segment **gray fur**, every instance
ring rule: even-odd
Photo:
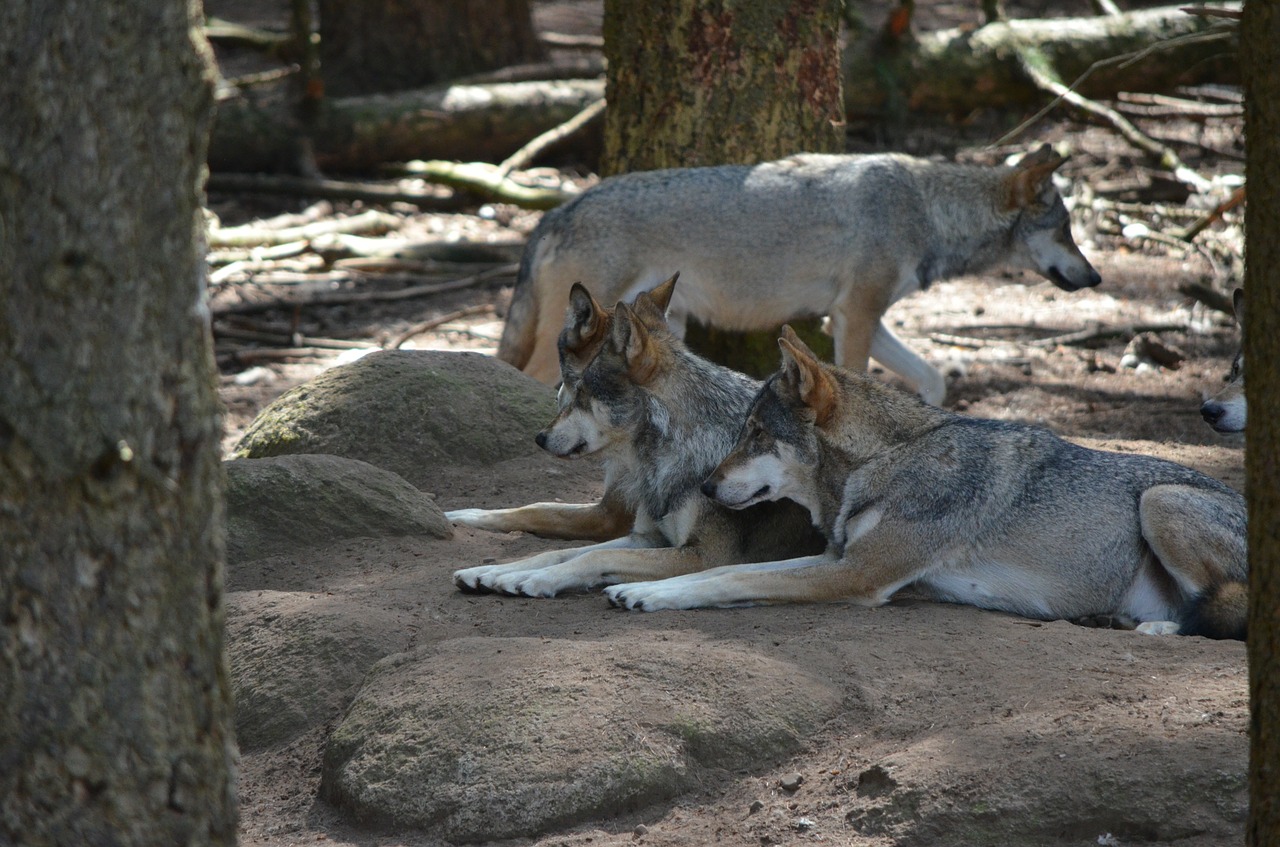
[[[1064,207],[1048,173],[1062,161],[1045,148],[1029,157],[1026,169],[937,163],[895,154],[856,156],[800,155],[764,164],[644,172],[609,178],[570,203],[546,214],[530,238],[499,355],[548,383],[556,379],[553,343],[560,309],[573,282],[584,279],[601,302],[628,301],[677,270],[683,277],[668,316],[679,336],[688,317],[731,330],[772,329],[796,317],[832,315],[838,363],[865,370],[868,354],[911,381],[931,403],[942,401],[942,376],[893,337],[879,319],[893,302],[938,280],[1006,263],[1034,269],[1068,290],[1095,285],[1101,280],[1071,240]],[[1034,168],[1034,185],[1010,188]]]

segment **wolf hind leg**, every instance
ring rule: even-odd
[[[1141,532],[1165,570],[1175,581],[1184,600],[1176,620],[1179,633],[1217,638],[1244,639],[1247,623],[1247,547],[1245,515],[1237,497],[1191,486],[1169,484],[1154,486],[1142,494],[1139,512]],[[1157,627],[1140,625],[1139,631],[1150,632]]]

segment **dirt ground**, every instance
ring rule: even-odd
[[[228,591],[270,589],[305,593],[326,603],[355,602],[403,625],[406,649],[446,638],[476,635],[576,638],[663,637],[689,644],[735,642],[784,658],[805,669],[845,680],[850,699],[877,702],[880,718],[830,722],[796,758],[724,777],[669,805],[513,844],[610,845],[792,844],[815,841],[857,845],[898,844],[859,813],[859,779],[871,772],[912,774],[945,794],[962,773],[972,796],[1002,789],[1002,763],[1035,754],[1088,763],[1089,777],[1104,783],[1129,769],[1142,744],[1200,758],[1205,771],[1240,776],[1247,747],[1247,679],[1244,646],[1191,639],[1162,640],[907,601],[869,612],[842,605],[643,615],[617,612],[596,595],[540,600],[465,596],[454,590],[448,575],[457,568],[560,546],[521,534],[499,535],[459,528],[453,540],[370,539],[301,552],[228,576]],[[1102,183],[1132,181],[1141,195],[1139,156],[1105,131],[1053,119],[1031,130],[1026,139],[1063,142],[1077,151],[1063,172],[1077,185],[1074,233],[1105,280],[1097,290],[1068,294],[1020,272],[944,282],[893,307],[888,319],[907,342],[950,373],[947,406],[963,413],[1039,424],[1096,447],[1143,452],[1183,462],[1243,488],[1243,438],[1211,432],[1197,413],[1203,396],[1218,389],[1239,339],[1230,319],[1178,293],[1180,283],[1206,283],[1225,291],[1239,283],[1240,218],[1233,213],[1197,246],[1186,247],[1160,234],[1180,221],[1141,219],[1098,200]],[[391,833],[352,824],[315,796],[326,726],[283,748],[246,754],[241,763],[242,844],[437,845],[431,833]],[[267,315],[259,321],[310,335],[382,344],[420,322],[482,303],[494,310],[459,318],[409,339],[405,348],[494,351],[512,279],[508,276],[434,298]],[[535,456],[489,469],[442,467],[432,493],[443,508],[511,506],[546,499],[585,501],[601,493],[598,467]],[[228,450],[261,407],[288,388],[353,354],[312,350],[292,358],[254,358],[251,345],[222,339],[218,345]],[[481,207],[462,215],[417,214],[406,209],[407,234],[450,232],[499,239],[528,234],[537,215],[505,207]],[[1164,843],[1200,847],[1227,842],[1204,826],[1143,829],[1124,820],[1088,819],[1053,843],[1105,844]],[[1237,120],[1178,123],[1165,128],[1202,153],[1193,162],[1208,174],[1243,170],[1230,151],[1240,148]],[[924,127],[911,146],[980,159],[993,154],[974,149],[984,129],[973,123]],[[214,195],[210,205],[228,224],[301,210],[305,202]],[[1175,366],[1121,364],[1134,327],[1153,329],[1178,360]],[[1045,768],[1040,789],[1069,795],[1081,768]],[[779,785],[792,772],[807,778],[795,793]],[[1082,343],[1061,336],[1097,329],[1097,338]],[[853,148],[875,148],[875,138],[853,135]],[[956,769],[959,757],[985,766]],[[933,844],[958,843],[939,833]],[[1135,220],[1148,228],[1120,231]]]

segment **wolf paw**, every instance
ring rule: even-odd
[[[639,611],[655,611],[667,609],[683,609],[689,607],[680,601],[679,593],[666,590],[661,586],[662,581],[651,581],[616,585],[605,588],[604,593],[611,605],[620,608]]]
[[[1148,621],[1139,624],[1135,627],[1136,631],[1144,634],[1161,636],[1166,635],[1176,635],[1179,631],[1179,626],[1176,622],[1170,621]]]
[[[494,589],[485,584],[484,576],[495,569],[494,565],[488,565],[456,570],[453,575],[453,580],[456,587],[466,593],[491,593]]]
[[[488,510],[476,508],[468,508],[448,511],[444,513],[445,518],[453,523],[476,528],[489,529]]]

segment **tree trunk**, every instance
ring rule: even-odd
[[[838,33],[839,9],[836,0],[674,0],[641,3],[606,0],[604,30],[607,65],[605,143],[602,170],[607,174],[649,169],[766,161],[800,151],[831,152],[843,150]]]
[[[8,131],[0,132],[0,523],[0,843],[30,845],[234,844],[236,834],[229,688],[223,650],[220,430],[203,282],[200,187],[213,92],[206,52],[195,47],[200,5],[148,0],[127,4],[7,0],[0,8],[0,109]]]
[[[601,172],[608,174],[650,169],[767,161],[798,152],[840,152],[843,148],[838,32],[840,4],[834,0],[663,0],[641,4],[618,0],[605,0],[604,32],[607,64],[605,142]],[[714,360],[756,375],[772,372],[777,366],[776,332],[736,333],[691,324],[686,338],[692,349]],[[819,332],[816,320],[795,326],[820,353],[831,356],[831,340]]]
[[[1245,6],[1241,29],[1242,70],[1245,76],[1248,204],[1246,209],[1245,322],[1245,357],[1249,365],[1246,387],[1249,412],[1246,455],[1247,495],[1249,503],[1250,605],[1248,642],[1251,710],[1250,810],[1246,842],[1253,847],[1271,847],[1280,843],[1280,671],[1280,424],[1269,412],[1280,407],[1280,335],[1276,331],[1276,316],[1280,314],[1280,4],[1274,0],[1250,0]]]
[[[534,61],[543,55],[533,27],[528,0],[319,0],[320,59],[327,92],[338,96],[418,88],[488,70]]]

